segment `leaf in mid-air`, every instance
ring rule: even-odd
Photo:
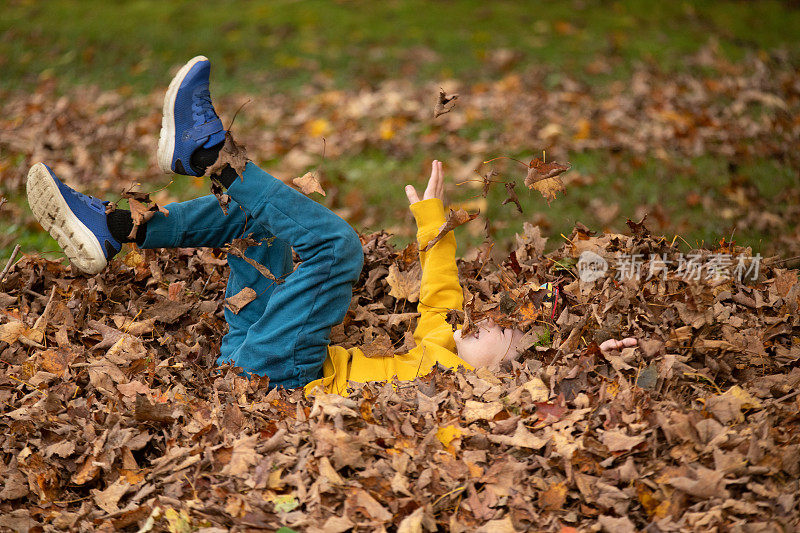
[[[451,209],[447,215],[445,224],[440,228],[438,233],[434,238],[429,241],[422,251],[427,251],[430,249],[449,232],[461,225],[474,219],[479,215],[480,211],[471,214],[462,209],[455,210]]]
[[[556,198],[557,193],[566,191],[560,176],[572,167],[569,163],[565,164],[554,162],[545,163],[540,158],[535,158],[529,165],[527,175],[525,179],[525,184],[528,188],[538,190],[549,203]]]

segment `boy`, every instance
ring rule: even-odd
[[[483,324],[477,337],[460,338],[444,320],[448,309],[462,309],[463,299],[455,262],[455,239],[451,231],[427,252],[419,252],[423,270],[419,305],[420,317],[414,336],[417,346],[408,353],[386,358],[366,358],[360,349],[329,346],[330,329],[343,320],[363,263],[361,244],[356,232],[337,215],[248,162],[241,177],[228,165],[214,178],[226,188],[232,202],[225,216],[213,195],[168,205],[169,216],[159,214],[138,228],[136,243],[143,248],[178,247],[220,247],[249,232],[263,244],[248,248],[244,255],[267,267],[282,283],[273,283],[242,258],[228,255],[230,273],[225,296],[232,296],[249,286],[258,296],[236,314],[225,308],[229,330],[223,339],[218,363],[232,362],[249,373],[270,377],[270,386],[318,388],[344,394],[348,381],[407,379],[426,374],[437,362],[449,367],[490,366],[517,355],[520,333]],[[129,238],[133,222],[129,211],[118,209],[106,214],[107,203],[76,191],[63,184],[45,164],[38,163],[29,170],[27,185],[28,200],[35,217],[58,242],[75,267],[89,274],[99,273]],[[209,94],[210,61],[199,55],[182,67],[170,84],[164,101],[161,133],[158,148],[158,162],[163,171],[201,177],[216,160],[226,135]],[[405,188],[418,228],[417,236],[421,250],[438,232],[444,220],[442,163],[434,161],[430,180],[421,200],[412,186]],[[302,261],[292,273],[292,248]],[[457,343],[462,357],[455,354]]]

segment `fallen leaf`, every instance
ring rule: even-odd
[[[448,426],[439,427],[436,434],[438,440],[442,443],[443,447],[454,454],[454,450],[452,446],[452,442],[457,439],[460,439],[462,435],[462,431],[456,425],[446,425]]]
[[[125,480],[120,478],[109,486],[104,490],[100,491],[96,489],[91,489],[95,503],[107,513],[115,513],[119,511],[118,503],[121,498],[130,488],[130,484]]]
[[[609,450],[611,452],[629,451],[636,446],[644,442],[645,438],[644,436],[630,436],[620,429],[614,429],[612,430],[607,430],[602,432],[600,440]]]
[[[400,299],[404,299],[410,302],[418,302],[421,283],[421,270],[419,263],[415,263],[413,269],[402,271],[394,264],[390,265],[386,280],[391,290],[389,294],[395,298]]]
[[[561,509],[564,505],[566,501],[567,489],[566,483],[561,482],[552,484],[548,489],[539,494],[539,505],[542,509],[551,511]]]
[[[298,187],[304,194],[309,195],[314,192],[321,194],[322,196],[326,196],[326,193],[316,177],[312,172],[308,172],[301,177],[295,178],[293,180],[294,185]]]

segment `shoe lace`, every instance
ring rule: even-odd
[[[206,86],[197,90],[195,94],[195,102],[199,108],[200,114],[204,122],[209,122],[217,118],[217,116],[212,103],[209,88],[210,87]]]

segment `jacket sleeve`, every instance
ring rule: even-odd
[[[463,310],[463,292],[459,282],[457,266],[455,261],[456,241],[452,230],[426,252],[421,251],[439,232],[440,228],[445,224],[444,206],[440,199],[429,199],[412,204],[410,208],[418,226],[417,239],[419,244],[422,273],[418,310],[420,317],[414,333],[414,339],[418,346],[428,342],[455,352],[452,327],[445,320],[450,309]]]

